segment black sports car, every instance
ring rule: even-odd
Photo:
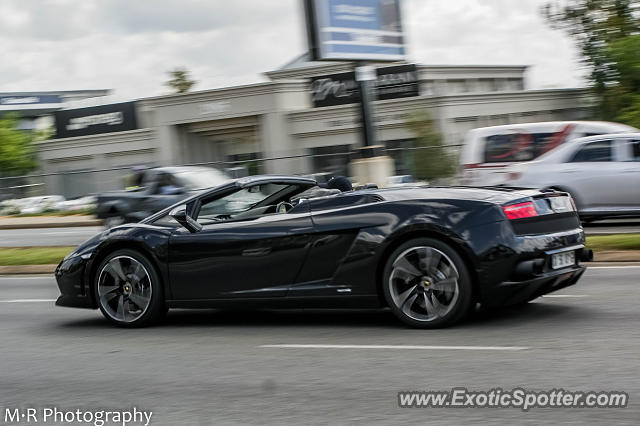
[[[584,249],[585,237],[570,196],[564,192],[460,187],[425,187],[344,191],[320,188],[313,179],[284,176],[257,176],[232,181],[189,198],[135,224],[122,225],[105,231],[83,244],[61,262],[55,273],[61,293],[56,305],[100,309],[106,318],[121,326],[142,326],[156,321],[171,308],[190,308],[244,306],[281,308],[322,307],[388,307],[404,322],[414,327],[433,328],[452,324],[461,319],[477,302],[490,306],[522,303],[577,282],[585,269],[578,261],[587,259],[591,251]]]

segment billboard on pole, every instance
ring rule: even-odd
[[[405,55],[404,36],[401,23],[400,0],[304,0],[311,60],[387,61],[404,61]]]
[[[345,72],[311,77],[311,94],[314,107],[322,107],[357,103],[361,101],[355,72]],[[376,98],[382,100],[420,96],[418,71],[415,64],[407,64],[380,68],[375,71],[375,84]]]

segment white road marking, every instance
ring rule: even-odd
[[[10,300],[0,300],[0,303],[33,303],[46,302],[48,303],[55,302],[56,299],[14,299]]]
[[[53,274],[46,274],[48,275],[36,276],[14,276],[12,275],[0,276],[0,280],[18,280],[39,279],[45,279],[49,280],[53,278]]]
[[[589,266],[588,265],[587,270],[604,269],[625,269],[636,268],[640,268],[640,265],[630,265],[628,266]]]
[[[529,349],[528,347],[518,346],[441,346],[419,345],[358,345],[346,344],[342,345],[332,344],[273,344],[271,345],[261,345],[260,348],[273,348],[296,349],[361,349],[416,350],[459,350],[482,351],[517,351]]]
[[[548,298],[578,298],[589,297],[589,295],[544,295],[541,297]]]
[[[38,235],[59,235],[66,234],[85,235],[91,235],[94,233],[82,231],[61,231],[59,232],[46,232],[38,233]],[[28,237],[32,235],[26,234],[22,234],[26,237]]]

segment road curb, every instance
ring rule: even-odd
[[[603,262],[614,262],[618,263],[627,262],[640,262],[640,250],[613,250],[611,251],[606,251],[594,252],[594,260],[596,263]]]
[[[103,225],[102,221],[98,219],[89,219],[91,220],[86,220],[70,222],[46,222],[24,223],[0,223],[0,230],[30,229],[55,228],[80,227],[101,226]]]

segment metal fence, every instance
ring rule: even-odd
[[[127,178],[132,172],[134,166],[127,166],[85,170],[78,170],[47,173],[37,173],[19,176],[0,177],[0,201],[10,199],[49,195],[63,195],[67,198],[75,198],[109,190],[123,189],[127,187]],[[323,154],[305,154],[258,158],[245,160],[227,161],[209,161],[176,165],[177,166],[203,166],[214,167],[224,171],[232,177],[242,177],[247,175],[260,173],[266,162],[307,158],[313,166],[303,175],[327,176],[338,175],[348,175],[348,164],[354,157],[354,153],[349,151]],[[412,153],[418,150],[429,150],[435,147],[403,147],[401,148],[387,148],[385,152],[395,160],[397,174],[411,174],[411,159]],[[461,145],[448,145],[444,147],[451,152],[457,152]],[[150,168],[157,166],[151,163],[142,165]],[[64,188],[57,191],[51,188]]]

